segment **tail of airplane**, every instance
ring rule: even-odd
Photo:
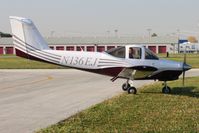
[[[48,45],[43,38],[37,29],[34,24],[31,20],[26,18],[16,17],[11,16],[10,19],[11,26],[14,43],[14,46],[16,51],[16,55],[21,57],[30,59],[35,60],[53,63],[54,64],[60,64],[61,57],[62,56],[57,53],[54,53],[48,46]]]
[[[18,50],[24,53],[28,54],[28,52],[39,50],[48,50],[50,49],[45,41],[37,29],[34,24],[30,19],[18,17],[12,16],[8,17],[10,18],[11,28],[14,41],[15,48],[16,50],[16,54],[18,53],[17,50]]]

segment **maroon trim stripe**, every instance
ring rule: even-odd
[[[29,56],[36,55],[34,56],[39,56],[40,57],[44,59],[42,60],[48,60],[50,62],[59,63],[59,61],[47,58],[41,55],[37,55],[39,54],[29,52],[30,54],[26,53],[27,56],[26,56],[29,60]],[[19,51],[23,52],[22,51],[27,51],[23,48],[21,48],[21,47],[16,45],[15,48],[15,49],[19,49],[17,50],[22,49]],[[21,56],[16,53],[16,55],[21,57]],[[33,55],[30,55],[31,53]],[[24,53],[25,53],[26,52],[24,52]],[[39,57],[37,57],[37,58],[38,58]]]
[[[45,52],[40,50],[34,50],[32,47],[32,49],[28,47],[27,47],[19,42],[15,40],[14,39],[14,43],[18,44],[15,46],[20,46],[22,48],[23,46],[23,49],[25,48],[29,50],[30,51],[24,50],[25,51],[32,53],[30,52],[33,51],[36,53],[40,54],[44,56],[50,57],[55,60],[59,60],[62,58],[58,58],[45,54]]]
[[[16,40],[20,41],[20,42],[24,43],[24,44],[29,46],[36,50],[41,50],[39,49],[38,49],[29,44],[25,42],[15,35],[13,35],[13,39]],[[58,58],[62,56],[58,55],[46,52],[47,51],[43,51],[47,54],[53,55],[58,57]]]

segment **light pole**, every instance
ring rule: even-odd
[[[108,29],[107,34],[109,38],[110,36],[110,31]]]
[[[50,33],[50,37],[54,37],[53,36],[55,32],[53,29]]]
[[[113,30],[115,31],[115,36],[118,37],[118,30],[117,29]]]
[[[153,30],[149,28],[147,29],[149,37],[149,43],[151,39],[151,31]]]

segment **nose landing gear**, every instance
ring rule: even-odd
[[[122,85],[122,87],[123,91],[127,91],[129,95],[130,94],[136,94],[137,93],[137,89],[131,84],[128,82],[130,81],[128,78],[127,82]]]
[[[125,82],[122,86],[123,91],[127,91],[130,86],[130,84],[126,82],[126,84]]]
[[[171,88],[168,86],[167,85],[166,81],[164,81],[164,87],[162,89],[162,93],[167,94],[171,93]]]

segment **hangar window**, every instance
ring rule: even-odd
[[[111,55],[117,57],[121,58],[125,58],[125,47],[117,47],[119,48],[114,48],[107,51],[106,52]]]
[[[151,51],[149,49],[145,48],[145,59],[158,60],[160,59]]]

